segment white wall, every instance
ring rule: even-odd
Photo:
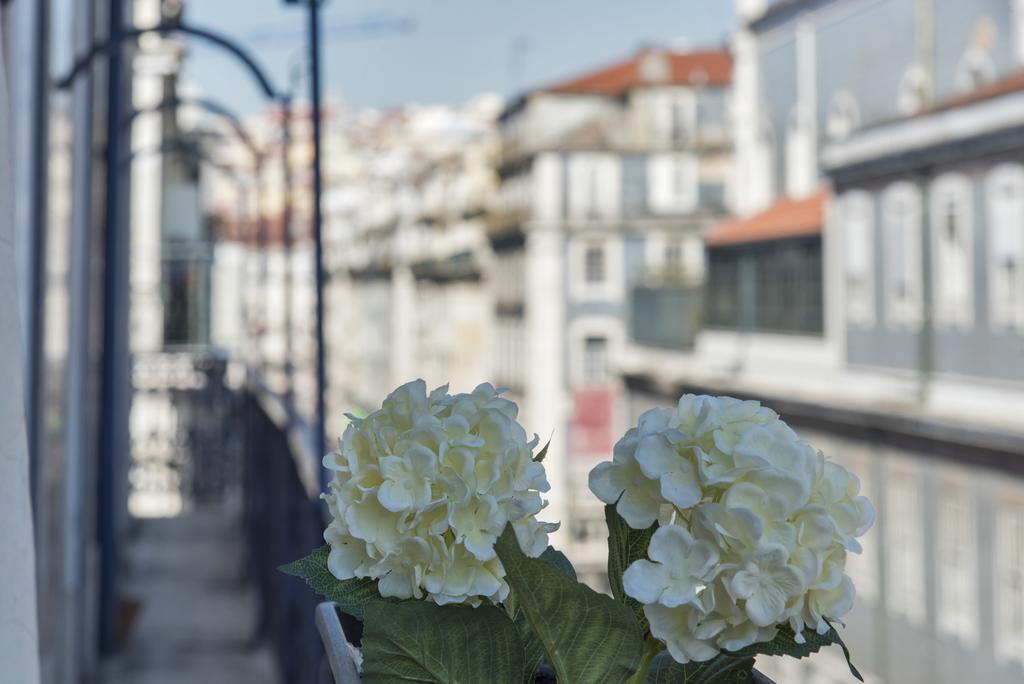
[[[13,173],[9,165],[12,155],[9,109],[5,78],[6,66],[0,56],[0,121],[4,122],[0,129],[0,350],[0,374],[8,381],[7,391],[0,393],[0,493],[0,518],[3,522],[3,541],[0,545],[0,660],[6,680],[31,684],[39,681],[34,548],[28,474],[28,461],[20,364],[21,330],[15,263],[15,238],[13,208]]]

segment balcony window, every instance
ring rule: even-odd
[[[666,273],[673,274],[678,274],[682,273],[684,268],[683,255],[683,247],[681,243],[677,241],[671,241],[665,246],[664,255],[664,269]]]
[[[648,164],[648,203],[652,213],[685,213],[694,209],[698,201],[698,171],[696,158],[686,154],[659,154],[650,156]]]
[[[1015,329],[1019,332],[1024,331],[1024,167],[1017,164],[1008,164],[994,169],[988,178],[989,272],[990,323],[994,330]]]
[[[588,336],[584,338],[583,361],[583,381],[588,384],[602,384],[608,380],[608,339],[603,336]]]
[[[853,192],[844,197],[842,204],[842,222],[846,259],[846,297],[847,317],[850,323],[863,327],[873,326],[875,320],[874,303],[875,292],[874,281],[874,227],[872,219],[872,205],[870,196],[862,192]]]
[[[879,596],[879,547],[877,525],[873,525],[859,541],[863,549],[862,553],[848,553],[846,571],[854,583],[858,598],[875,603]],[[860,482],[860,494],[865,496],[877,503],[874,463],[877,457],[872,449],[865,447],[850,445],[844,449],[841,461],[844,466],[858,475]]]
[[[974,318],[973,295],[973,204],[970,180],[965,176],[958,174],[942,176],[935,181],[932,191],[931,217],[934,254],[935,318],[938,325],[970,329]]]
[[[1002,660],[1024,664],[1024,503],[1014,501],[1004,503],[997,512],[996,529],[996,568],[994,604],[996,609],[995,642],[996,657]]]
[[[615,237],[601,235],[579,236],[579,238],[570,240],[568,251],[568,260],[571,298],[578,301],[619,301],[623,298],[625,285],[622,241]]]
[[[959,639],[966,645],[972,646],[977,644],[979,638],[978,619],[977,558],[978,554],[975,511],[970,491],[960,486],[946,485],[938,499],[937,581],[938,585],[938,627],[940,632]]]
[[[889,187],[883,195],[882,204],[883,232],[882,236],[883,258],[885,271],[886,321],[892,327],[913,327],[919,324],[921,319],[921,215],[920,196],[914,184],[903,182]]]
[[[886,521],[887,583],[888,608],[891,613],[904,618],[915,626],[924,626],[925,618],[923,524],[921,482],[919,473],[909,466],[890,466],[887,481],[887,488],[882,515]]]
[[[585,282],[589,285],[599,285],[604,283],[606,275],[605,262],[605,253],[604,246],[599,244],[594,244],[586,246],[584,254],[584,274]]]
[[[163,267],[164,335],[164,342],[168,345],[200,345],[209,343],[209,320],[208,299],[209,281],[208,266],[201,261],[177,260],[166,260]]]

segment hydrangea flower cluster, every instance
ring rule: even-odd
[[[615,446],[612,461],[599,464],[590,474],[590,488],[598,498],[615,508],[630,527],[643,530],[661,520],[648,546],[648,558],[633,562],[623,576],[625,592],[643,604],[653,636],[664,642],[673,658],[681,663],[710,660],[723,650],[733,651],[774,638],[780,625],[789,624],[800,643],[805,626],[823,634],[829,630],[828,620],[840,620],[853,606],[854,586],[844,571],[847,551],[861,552],[857,539],[874,521],[873,505],[860,493],[858,478],[805,443],[772,411],[756,402],[723,397],[684,395],[675,409],[652,409]]]
[[[463,603],[478,605],[484,597],[499,602],[510,592],[493,545],[509,521],[525,554],[536,557],[547,548],[547,535],[559,525],[540,522],[535,517],[545,505],[540,493],[549,490],[544,467],[531,456],[538,439],[530,440],[517,420],[518,408],[487,383],[479,386],[470,394],[449,395],[447,385],[427,394],[425,382],[419,380],[402,385],[384,400],[382,408],[362,420],[349,415],[351,421],[339,444],[339,450],[324,457],[324,466],[335,473],[325,497],[333,518],[323,536],[331,548],[327,567],[337,579],[376,578],[382,597],[425,598],[438,604]]]

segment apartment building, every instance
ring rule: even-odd
[[[494,253],[494,313],[493,377],[522,403],[524,425],[552,443],[546,463],[553,489],[551,518],[563,521],[557,544],[569,554],[585,580],[602,583],[604,556],[603,511],[586,489],[587,473],[596,461],[607,458],[628,421],[623,409],[623,385],[614,368],[625,347],[635,293],[658,281],[688,288],[704,280],[703,232],[723,218],[728,197],[729,151],[727,102],[732,70],[730,54],[721,50],[682,52],[646,48],[630,58],[576,78],[525,93],[508,104],[500,117],[501,154],[498,170],[500,181],[487,222],[487,235]]]

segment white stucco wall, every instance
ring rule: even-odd
[[[16,282],[12,170],[9,165],[12,157],[11,120],[5,77],[5,65],[0,63],[0,163],[0,350],[0,372],[7,382],[6,392],[0,393],[0,516],[3,532],[0,538],[0,658],[5,680],[33,684],[39,680],[38,645],[34,572],[34,547],[29,490],[28,461],[21,382],[21,345],[18,294]]]

